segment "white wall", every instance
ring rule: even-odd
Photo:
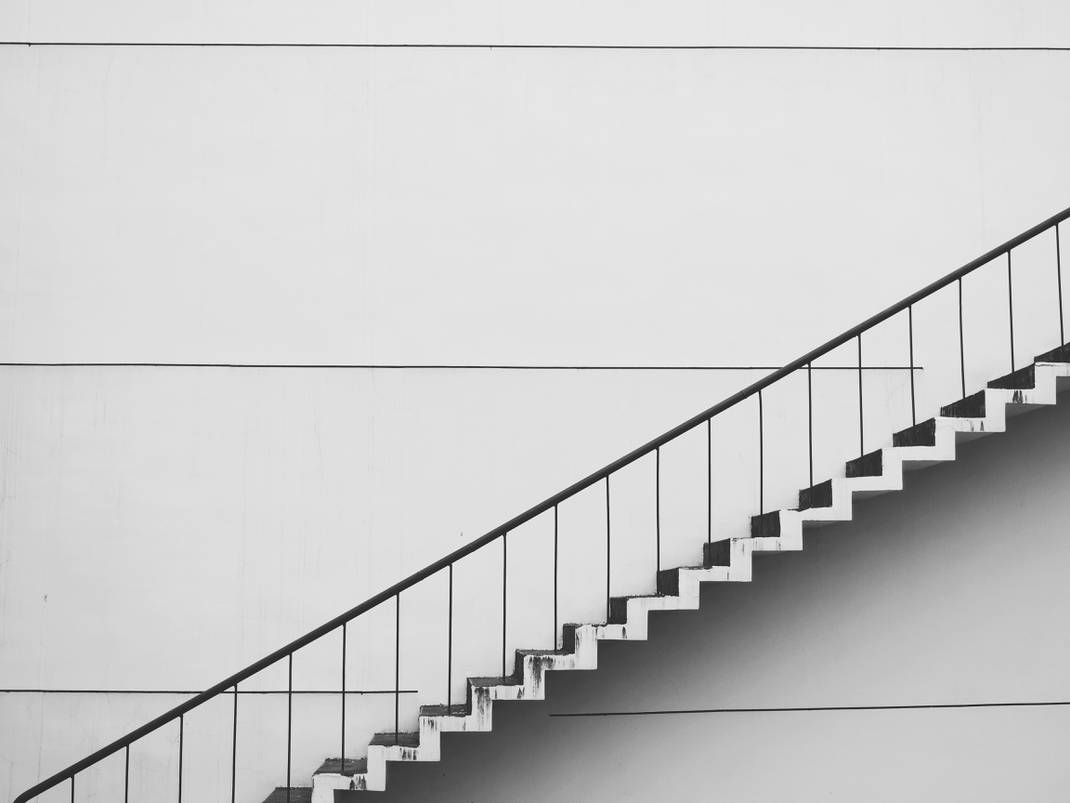
[[[784,362],[1066,204],[1068,109],[1058,100],[1070,70],[1066,52],[129,49],[0,47],[0,360],[83,361],[580,365],[754,365]],[[3,367],[1,371],[0,687],[182,690],[203,687],[411,572],[760,375],[760,371],[510,371]],[[826,1],[806,10],[678,4],[523,16],[516,9],[467,2],[442,9],[311,6],[297,19],[271,6],[112,6],[92,15],[70,3],[0,4],[0,39],[869,44],[1060,44],[1069,20],[1057,3],[895,5],[866,11]],[[173,696],[0,695],[0,786],[9,796],[178,700]],[[664,563],[693,562],[704,534],[704,445],[693,438],[664,453]],[[720,422],[714,484],[717,536],[742,532],[756,503],[755,411],[742,408]],[[453,680],[499,668],[496,555],[458,573],[459,617],[468,617]],[[510,541],[510,649],[547,638],[547,522]],[[642,590],[650,583],[651,467],[648,461],[618,479],[614,593]],[[1017,360],[1055,344],[1054,249],[1049,236],[1016,255]],[[405,715],[442,697],[441,654],[441,577],[406,607]],[[571,545],[562,619],[598,617],[602,605],[600,500],[595,494],[562,517],[562,540]],[[798,381],[768,398],[768,502],[785,505],[805,482],[804,386]],[[945,294],[917,312],[920,412],[958,396],[955,303]],[[1008,370],[1000,267],[966,285],[969,386]],[[816,377],[817,480],[856,450],[853,373],[829,370]],[[902,370],[867,371],[867,445],[909,422],[908,382]],[[389,611],[355,635],[347,684],[376,690],[393,685]],[[310,712],[294,758],[299,778],[333,747],[335,710],[322,698],[301,699]],[[866,341],[866,364],[902,366],[906,358],[900,319]],[[334,688],[338,648],[324,645],[295,675],[297,686]],[[351,744],[392,720],[389,699],[354,699]],[[162,741],[136,776],[149,786],[170,774],[173,751]],[[242,765],[242,790],[251,801],[280,780],[253,761]],[[279,720],[248,715],[249,745],[277,741]],[[105,774],[83,788],[104,795],[113,779]],[[852,365],[854,350],[843,348],[829,363]],[[279,700],[243,698],[243,713]],[[214,737],[227,736],[225,701]]]
[[[1066,205],[1068,162],[1064,146],[1070,111],[1059,101],[1070,63],[1062,53],[902,53],[661,51],[46,49],[0,49],[0,183],[0,254],[5,264],[0,350],[10,359],[111,361],[708,364],[712,362],[777,363],[818,342]]]

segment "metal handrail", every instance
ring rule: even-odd
[[[546,512],[580,492],[608,478],[616,472],[763,390],[828,353],[1001,256],[1070,218],[1068,207],[869,318],[718,403],[706,409],[526,510],[476,539],[348,610],[111,743],[40,782],[16,797],[12,803],[25,803],[58,784],[71,779],[81,771],[114,754],[254,675],[426,579],[502,537],[512,530]]]

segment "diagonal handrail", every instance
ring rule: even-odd
[[[502,537],[510,531],[548,511],[580,492],[606,479],[614,473],[752,396],[931,295],[1070,218],[1068,207],[944,276],[732,395],[597,470],[456,550],[228,677],[183,703],[33,786],[14,799],[13,803],[25,803],[58,784],[71,779],[82,771],[207,702],[222,693],[424,580]]]

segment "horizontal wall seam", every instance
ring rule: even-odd
[[[176,362],[32,362],[0,361],[0,367],[87,368],[101,367],[108,368],[231,368],[254,369],[313,369],[328,370],[351,369],[428,370],[591,371],[777,371],[783,366],[765,365],[534,365],[512,364],[414,364],[392,363],[386,364],[364,363],[218,363]],[[861,366],[863,370],[895,371],[911,371],[910,366],[888,365]],[[858,371],[858,365],[813,365],[813,371],[832,370]],[[913,370],[921,371],[925,368],[916,365]]]
[[[228,48],[432,49],[577,50],[684,51],[811,51],[834,52],[1070,52],[1070,46],[1025,45],[1021,46],[949,45],[773,45],[747,44],[633,44],[535,43],[440,43],[421,42],[401,43],[373,42],[264,42],[120,41],[0,41],[0,46],[53,47]]]

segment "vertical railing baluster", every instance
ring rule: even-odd
[[[1010,356],[1011,372],[1015,372],[1014,324],[1013,313],[1013,295],[1012,272],[1012,263],[1011,250],[1007,250],[1007,275],[1008,297],[1008,311]]]
[[[128,803],[129,799],[129,774],[130,752],[130,748],[128,744],[125,748],[124,771],[124,803]]]
[[[608,474],[605,479],[605,500],[606,522],[606,621],[609,622],[610,618],[611,578],[611,527],[610,504],[610,478]]]
[[[182,799],[183,775],[184,732],[184,715],[179,715],[179,741],[178,764],[178,803],[181,803]]]
[[[73,774],[70,778],[70,797],[71,803],[74,803],[75,797],[75,777]]]
[[[859,441],[859,452],[860,456],[865,454],[864,441],[863,393],[862,342],[862,336],[860,332],[857,336],[858,365],[857,372],[858,398]]]
[[[238,703],[238,684],[233,685],[233,716],[232,739],[232,762],[231,785],[231,803],[235,803],[236,799],[236,755],[237,733]]]
[[[452,698],[452,663],[453,619],[453,563],[448,565],[448,618],[447,641],[447,692],[446,696],[448,713],[451,706]]]
[[[290,803],[291,799],[291,777],[292,755],[292,717],[293,667],[293,653],[288,654],[288,676],[287,699],[287,749],[286,772],[286,802]]]
[[[660,446],[655,451],[655,525],[656,545],[655,553],[656,561],[655,581],[657,581],[657,577],[660,572],[660,561],[661,527],[660,504]]]
[[[759,514],[764,514],[764,420],[762,391],[760,389],[757,394],[758,403],[759,443]]]
[[[707,544],[712,543],[712,419],[706,419],[707,439]]]
[[[960,352],[960,375],[962,399],[966,396],[965,369],[964,346],[963,307],[963,289],[962,278],[957,279],[958,295],[958,312],[959,330]]]
[[[1054,227],[1055,233],[1056,260],[1057,272],[1057,287],[1059,316],[1060,346],[1065,343],[1063,308],[1063,297],[1061,275],[1061,253],[1060,242],[1059,225],[1057,222]]]
[[[507,677],[506,669],[507,665],[507,650],[506,646],[507,636],[507,537],[508,533],[503,533],[502,538],[503,550],[502,555],[503,559],[502,568],[502,668],[501,677]]]
[[[344,773],[346,729],[346,673],[347,651],[347,622],[343,622],[342,627],[342,650],[341,673],[341,719],[340,752],[339,754],[341,767],[340,771]]]
[[[558,507],[555,503],[553,510],[554,514],[554,523],[553,542],[554,546],[553,559],[553,643],[554,649],[557,649],[559,636],[559,623],[558,602],[559,598],[558,585],[559,530],[558,515]]]
[[[908,333],[909,355],[910,393],[912,418],[912,426],[917,424],[916,417],[915,375],[913,332],[912,304],[907,307],[908,315]]]
[[[812,362],[807,364],[807,385],[808,429],[808,473],[809,483],[808,487],[812,489],[814,484],[813,459],[813,413],[812,390]]]
[[[395,596],[395,679],[394,702],[394,726],[395,744],[399,744],[399,739],[400,729],[399,725],[400,719],[400,591]]]

